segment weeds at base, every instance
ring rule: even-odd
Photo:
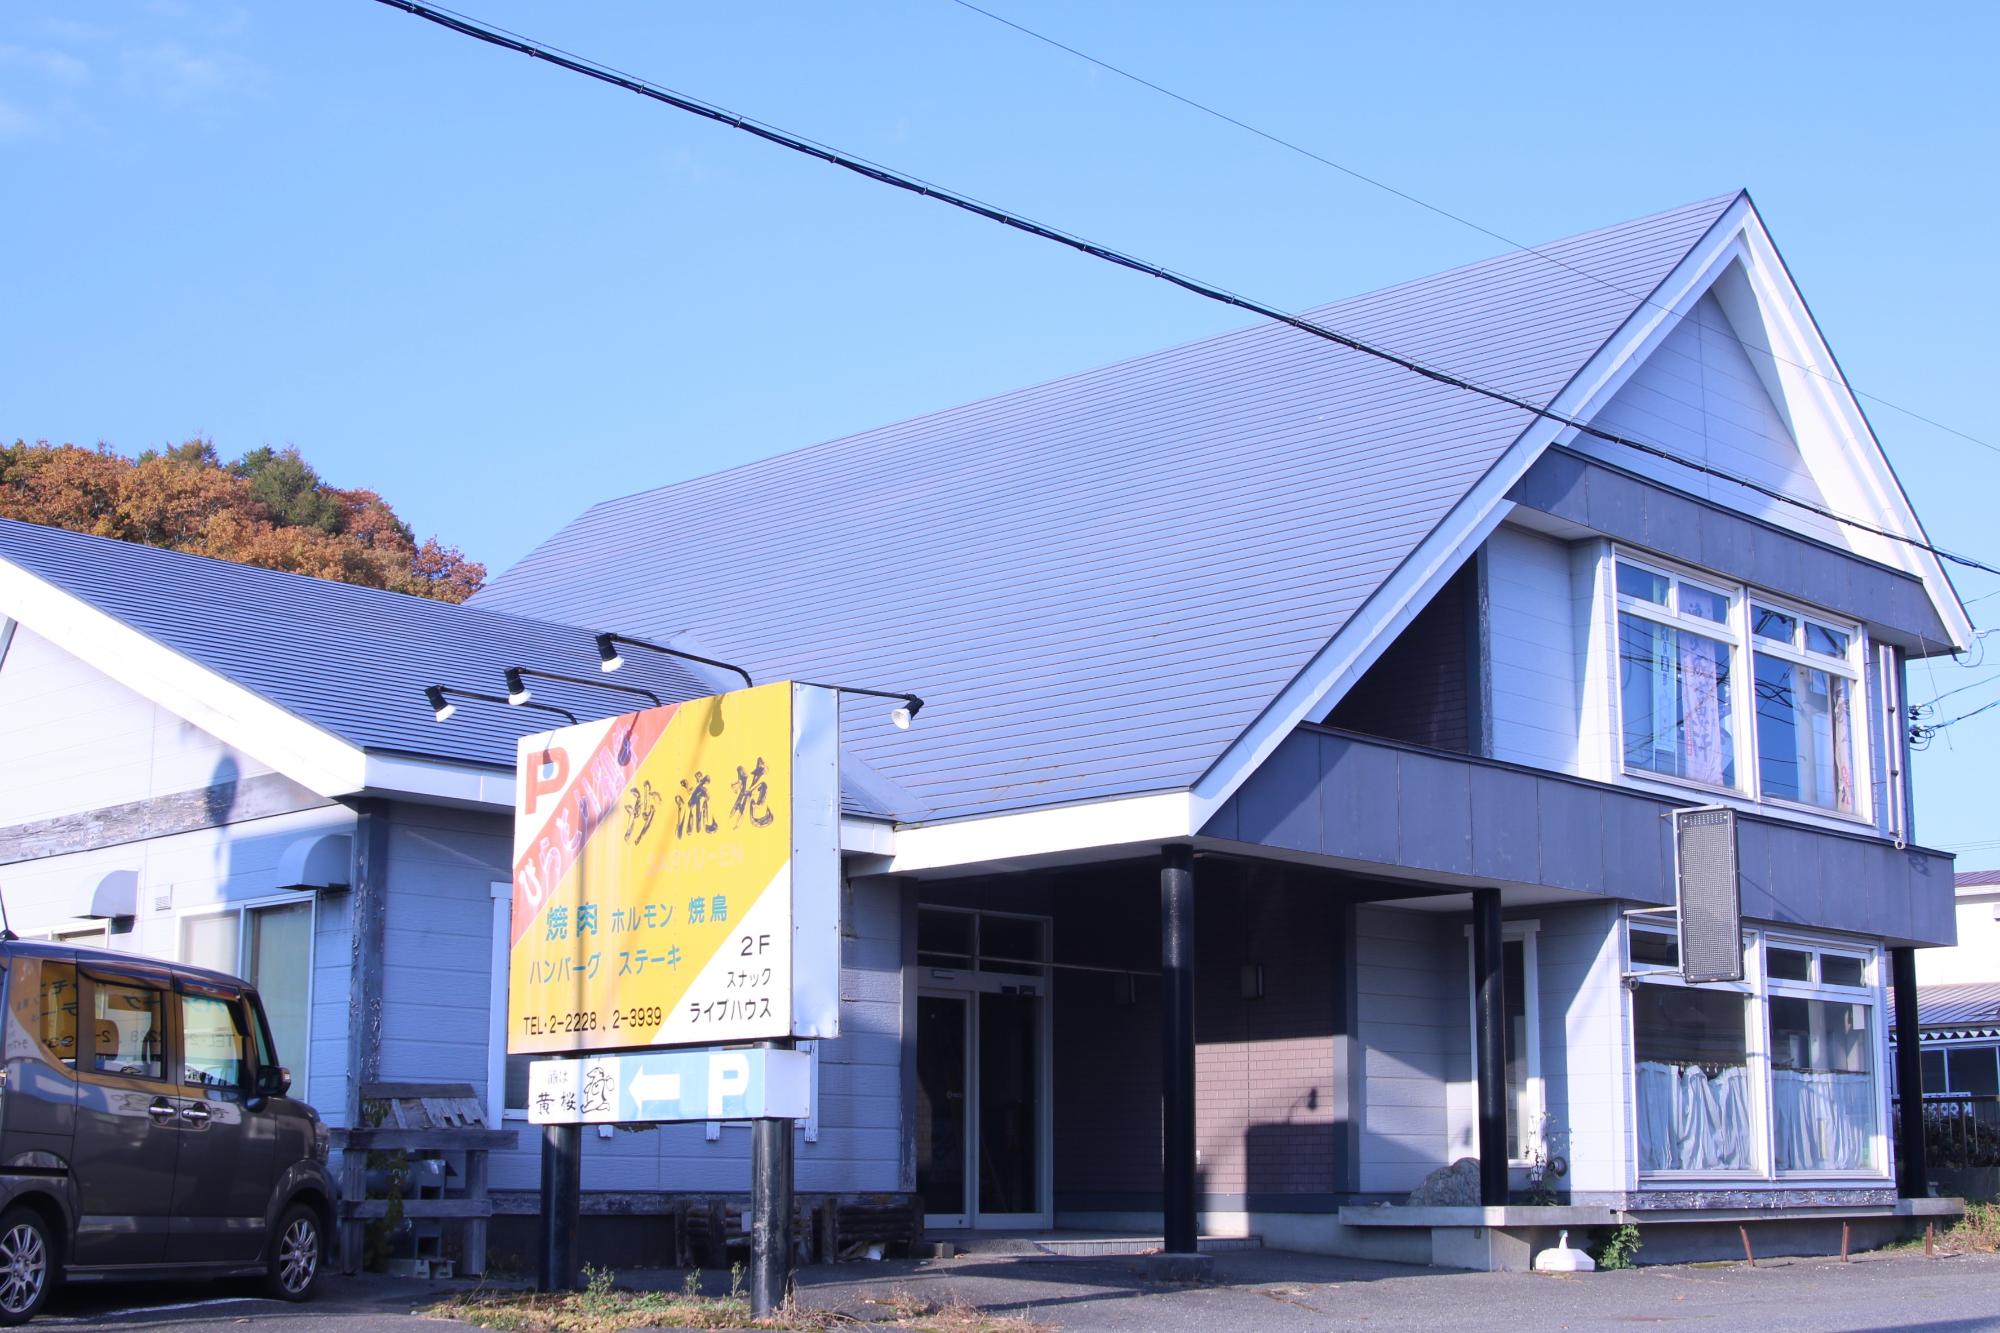
[[[855,1326],[857,1321],[838,1312],[806,1308],[790,1303],[767,1319],[753,1319],[737,1281],[729,1297],[706,1297],[699,1294],[699,1272],[691,1273],[681,1292],[636,1292],[616,1290],[610,1270],[586,1268],[586,1288],[570,1293],[474,1292],[452,1297],[418,1311],[427,1316],[455,1320],[504,1333],[604,1333],[643,1328],[735,1328],[803,1331],[809,1333]],[[1046,1333],[1047,1326],[1022,1317],[987,1312],[955,1296],[943,1301],[929,1300],[900,1289],[874,1302],[889,1318],[869,1321],[874,1327],[930,1331],[934,1333]]]
[[[1937,1233],[1934,1244],[1940,1254],[2000,1254],[2000,1202],[1984,1203],[1967,1201],[1965,1214],[1949,1227]],[[1894,1249],[1921,1248],[1923,1242],[1921,1236],[1898,1242]]]

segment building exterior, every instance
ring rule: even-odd
[[[1988,1096],[2000,1095],[2000,980],[2000,871],[1969,871],[1955,875],[1957,943],[1951,948],[1926,950],[1917,956],[1923,1077],[1925,1092]]]
[[[1549,411],[1527,412],[1279,325],[1254,328],[593,508],[459,608],[0,523],[0,610],[12,623],[0,694],[19,779],[0,805],[0,886],[22,932],[108,931],[114,945],[237,966],[280,995],[313,1099],[339,1124],[378,1079],[472,1080],[505,1118],[526,1090],[502,1043],[514,736],[539,728],[502,705],[433,722],[425,685],[492,691],[511,664],[591,677],[594,631],[626,632],[783,678],[915,691],[926,705],[907,731],[857,695],[843,709],[842,1035],[817,1047],[816,1116],[798,1130],[801,1191],[903,1201],[936,1228],[1164,1225],[1169,1248],[1192,1248],[1196,1226],[1304,1248],[1490,1264],[1518,1262],[1503,1215],[1390,1208],[1445,1165],[1476,1157],[1490,1205],[1545,1167],[1575,1226],[1616,1217],[1894,1218],[1899,1208],[1885,1036],[1893,957],[1954,939],[1951,860],[1915,842],[1901,717],[1905,663],[1966,644],[1970,623],[1750,201],[1736,194],[1310,311],[1313,320]],[[1737,811],[1745,980],[1688,987],[1655,910],[1675,902],[1669,812],[1713,804]],[[741,1193],[748,1132],[698,1123],[587,1139],[586,1213],[649,1217],[687,1193]],[[634,654],[632,682],[675,700],[731,683],[698,663]],[[531,1210],[537,1163],[527,1150],[497,1160],[494,1183]],[[600,716],[631,700],[555,685],[536,699]]]

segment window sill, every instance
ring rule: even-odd
[[[1881,1188],[1893,1185],[1893,1178],[1887,1174],[1859,1174],[1851,1172],[1831,1173],[1788,1173],[1779,1176],[1715,1173],[1661,1173],[1641,1174],[1638,1185],[1641,1190],[1738,1189],[1782,1190],[1805,1188]]]
[[[1776,799],[1758,799],[1737,788],[1711,785],[1694,780],[1656,774],[1649,770],[1631,770],[1620,767],[1609,780],[1614,784],[1656,795],[1679,796],[1688,793],[1699,793],[1712,798],[1711,803],[1724,804],[1744,813],[1794,819],[1801,823],[1849,833],[1878,834],[1871,818],[1822,807]]]

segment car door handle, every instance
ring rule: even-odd
[[[206,1106],[200,1103],[196,1103],[182,1108],[181,1115],[184,1121],[198,1126],[207,1123],[211,1117],[211,1113]]]
[[[148,1114],[158,1122],[163,1124],[172,1119],[176,1113],[176,1109],[174,1105],[164,1099],[156,1099],[148,1106]]]

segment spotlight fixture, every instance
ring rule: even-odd
[[[510,703],[525,703],[531,696],[523,678],[528,677],[554,681],[583,688],[609,690],[646,698],[655,708],[663,704],[658,694],[647,688],[567,675],[528,667],[509,667],[505,671]]]
[[[730,663],[613,632],[600,632],[595,637],[601,669],[607,673],[616,671],[624,665],[624,659],[617,649],[620,644],[639,648],[700,663],[733,673],[741,677],[746,687],[754,686],[754,680],[745,669]]]
[[[799,681],[795,683],[847,693],[901,700],[901,705],[890,712],[889,720],[899,730],[908,730],[912,721],[924,706],[924,700],[915,694],[825,684],[819,682]]]
[[[608,631],[595,635],[596,647],[600,657],[601,670],[607,673],[613,672],[625,665],[622,656],[617,649],[618,636]]]
[[[573,726],[578,720],[574,713],[562,707],[529,700],[512,700],[506,697],[444,685],[433,685],[424,688],[425,698],[432,708],[436,722],[446,722],[458,709],[447,701],[447,696],[468,700],[503,705],[522,706],[562,716]]]

